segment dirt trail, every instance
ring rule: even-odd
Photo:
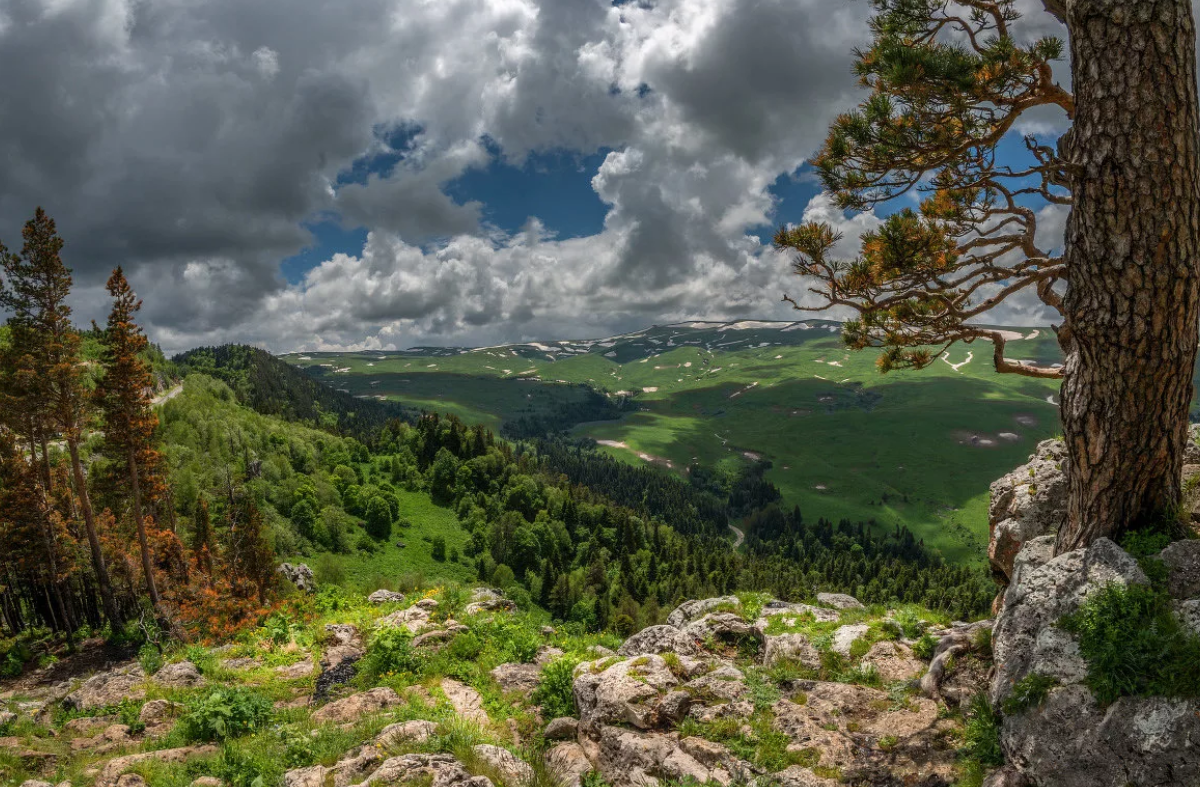
[[[745,539],[744,533],[741,529],[729,524],[729,528],[734,532],[736,537],[732,548],[736,551],[743,543]]]
[[[152,399],[152,404],[156,406],[161,404],[174,398],[182,392],[183,388],[183,383],[178,384]]]

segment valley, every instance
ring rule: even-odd
[[[694,464],[719,474],[766,462],[765,478],[781,490],[786,506],[799,506],[806,516],[905,525],[953,561],[981,561],[987,537],[986,511],[988,483],[1025,459],[1039,440],[1058,434],[1057,382],[997,374],[990,365],[990,348],[956,347],[925,370],[878,373],[873,352],[851,353],[843,346],[837,322],[811,320],[799,322],[692,322],[661,326],[602,340],[533,342],[482,348],[415,348],[401,352],[297,353],[282,356],[331,386],[360,397],[374,397],[456,416],[497,430],[516,421],[581,407],[590,391],[600,392],[619,410],[603,419],[569,423],[571,437],[597,440],[598,448],[624,462],[653,465],[685,477]],[[1052,331],[1014,328],[1010,333],[1010,354],[1052,364],[1060,357]]]

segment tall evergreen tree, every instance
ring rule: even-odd
[[[78,446],[88,417],[88,400],[83,383],[83,366],[79,355],[80,339],[70,320],[71,308],[66,302],[72,282],[70,271],[61,260],[62,239],[58,237],[54,221],[39,207],[22,232],[24,243],[19,257],[9,254],[4,259],[6,282],[0,293],[0,303],[13,312],[9,321],[15,335],[27,335],[30,370],[39,378],[38,392],[43,398],[47,423],[57,429],[68,448],[75,490],[87,533],[93,566],[105,614],[114,625],[122,621],[97,531],[96,522]]]
[[[104,334],[103,376],[96,388],[95,397],[102,416],[105,443],[112,454],[125,464],[132,501],[132,514],[136,528],[147,589],[152,605],[158,607],[161,600],[154,576],[152,555],[147,536],[139,467],[153,450],[152,441],[158,421],[152,406],[152,378],[149,368],[139,355],[149,343],[133,318],[141,305],[118,265],[105,286],[114,300]]]
[[[859,55],[855,69],[870,94],[857,111],[838,117],[815,164],[840,208],[867,209],[918,188],[928,192],[918,211],[902,209],[865,237],[855,260],[836,259],[837,232],[818,222],[780,229],[776,246],[798,252],[797,272],[816,279],[811,291],[823,306],[856,310],[859,318],[846,324],[845,338],[852,348],[881,347],[880,369],[928,366],[953,342],[990,341],[997,372],[1063,379],[1062,418],[1069,455],[1067,521],[1059,533],[1057,549],[1064,552],[1128,529],[1162,524],[1179,504],[1200,319],[1200,110],[1197,98],[1196,35],[1191,0],[1043,0],[1069,33],[1073,94],[1056,82],[1052,64],[1065,52],[1062,40],[1027,36],[1014,0],[874,0],[873,44]],[[987,313],[1020,293],[1031,293],[1062,320],[1056,331],[1067,361],[1061,369],[1008,358],[1004,333],[978,324]],[[1058,108],[1073,125],[1054,148],[1027,136],[1028,163],[1014,166],[997,152],[1022,115],[1038,108]],[[1039,238],[1037,202],[1070,207],[1063,254],[1053,254]]]

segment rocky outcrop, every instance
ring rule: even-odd
[[[134,664],[92,676],[76,689],[68,694],[62,701],[63,706],[70,709],[85,710],[115,705],[126,699],[140,699],[146,695],[142,685],[146,677],[140,666]]]
[[[848,609],[861,609],[865,606],[854,597],[845,594],[829,593],[817,593],[817,603],[832,608],[841,610]]]
[[[989,560],[994,578],[1003,586],[1012,580],[1013,562],[1024,544],[1029,540],[1057,532],[1066,518],[1067,492],[1066,472],[1067,454],[1065,444],[1060,440],[1047,440],[1039,443],[1029,461],[991,484],[991,496],[989,508]]]
[[[394,785],[417,781],[429,783],[433,787],[493,787],[491,780],[482,776],[472,776],[454,756],[447,754],[408,754],[387,759],[362,783],[366,785]]]
[[[464,615],[473,615],[488,612],[512,612],[516,610],[516,604],[495,591],[481,587],[474,592],[471,600],[463,610]]]
[[[541,668],[536,664],[507,663],[499,665],[490,672],[491,677],[499,684],[502,691],[520,694],[529,697],[541,682]]]
[[[311,717],[315,723],[345,723],[352,722],[366,715],[379,712],[391,707],[401,704],[401,699],[392,688],[378,687],[331,702],[318,710]]]
[[[368,596],[368,601],[373,604],[395,603],[403,601],[405,598],[404,594],[384,589],[380,589],[375,591]]]
[[[483,701],[481,695],[474,689],[456,680],[448,678],[442,680],[440,686],[442,691],[456,712],[460,716],[480,724],[485,724],[489,723],[489,717],[483,707]]]
[[[205,681],[196,666],[189,660],[164,665],[153,677],[153,681],[159,685],[171,688],[190,688],[202,685]]]
[[[488,744],[478,744],[473,747],[473,753],[488,766],[498,772],[504,781],[511,784],[524,784],[530,782],[534,777],[534,772],[532,767],[518,758],[507,750],[497,746]]]
[[[122,776],[136,765],[149,760],[164,762],[181,762],[197,757],[215,755],[218,750],[215,745],[173,748],[128,755],[111,760],[103,766],[96,778],[93,787],[117,787]]]
[[[299,591],[305,593],[314,593],[317,587],[312,569],[305,564],[296,564],[284,563],[279,566],[278,571],[283,577]]]
[[[644,655],[607,666],[605,661],[583,663],[578,666],[573,690],[579,712],[580,724],[586,730],[593,730],[604,724],[628,724],[643,729],[653,728],[663,721],[665,714],[660,713],[660,706],[670,690],[678,686],[679,682],[669,669],[660,655]]]
[[[677,628],[681,628],[694,621],[721,607],[732,608],[741,608],[741,602],[735,595],[714,598],[698,600],[690,600],[682,603],[667,616],[667,625]]]
[[[1064,615],[1077,611],[1087,596],[1110,584],[1143,584],[1149,582],[1136,560],[1105,538],[1086,548],[1050,558],[1046,550],[1033,543],[1017,557],[1014,581],[1005,594],[1003,610],[996,622],[993,641],[997,672],[992,687],[992,700],[1001,705],[1019,681],[1034,674],[1055,680],[1042,702],[1005,715],[1000,739],[1009,764],[1033,783],[1080,787],[1120,787],[1130,784],[1152,787],[1200,783],[1200,698],[1122,697],[1108,707],[1101,707],[1085,683],[1089,669],[1073,636],[1057,625]],[[1200,568],[1192,547],[1173,545],[1163,552],[1171,557],[1171,588],[1188,592],[1187,575]]]

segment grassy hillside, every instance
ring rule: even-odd
[[[995,374],[985,347],[961,347],[922,372],[877,373],[872,353],[847,353],[835,322],[774,322],[672,324],[605,340],[545,342],[486,348],[417,348],[400,353],[305,353],[284,357],[333,386],[358,396],[376,397],[455,413],[468,420],[493,426],[578,396],[579,383],[633,405],[621,420],[577,424],[572,433],[601,441],[604,449],[623,461],[654,464],[680,474],[693,462],[710,467],[769,460],[766,478],[780,488],[788,505],[799,505],[808,515],[905,524],[953,560],[979,559],[986,543],[986,495],[989,482],[1024,460],[1038,441],[1058,432],[1057,383]],[[1009,353],[1049,364],[1059,359],[1055,338],[1048,330],[1014,333]]]

